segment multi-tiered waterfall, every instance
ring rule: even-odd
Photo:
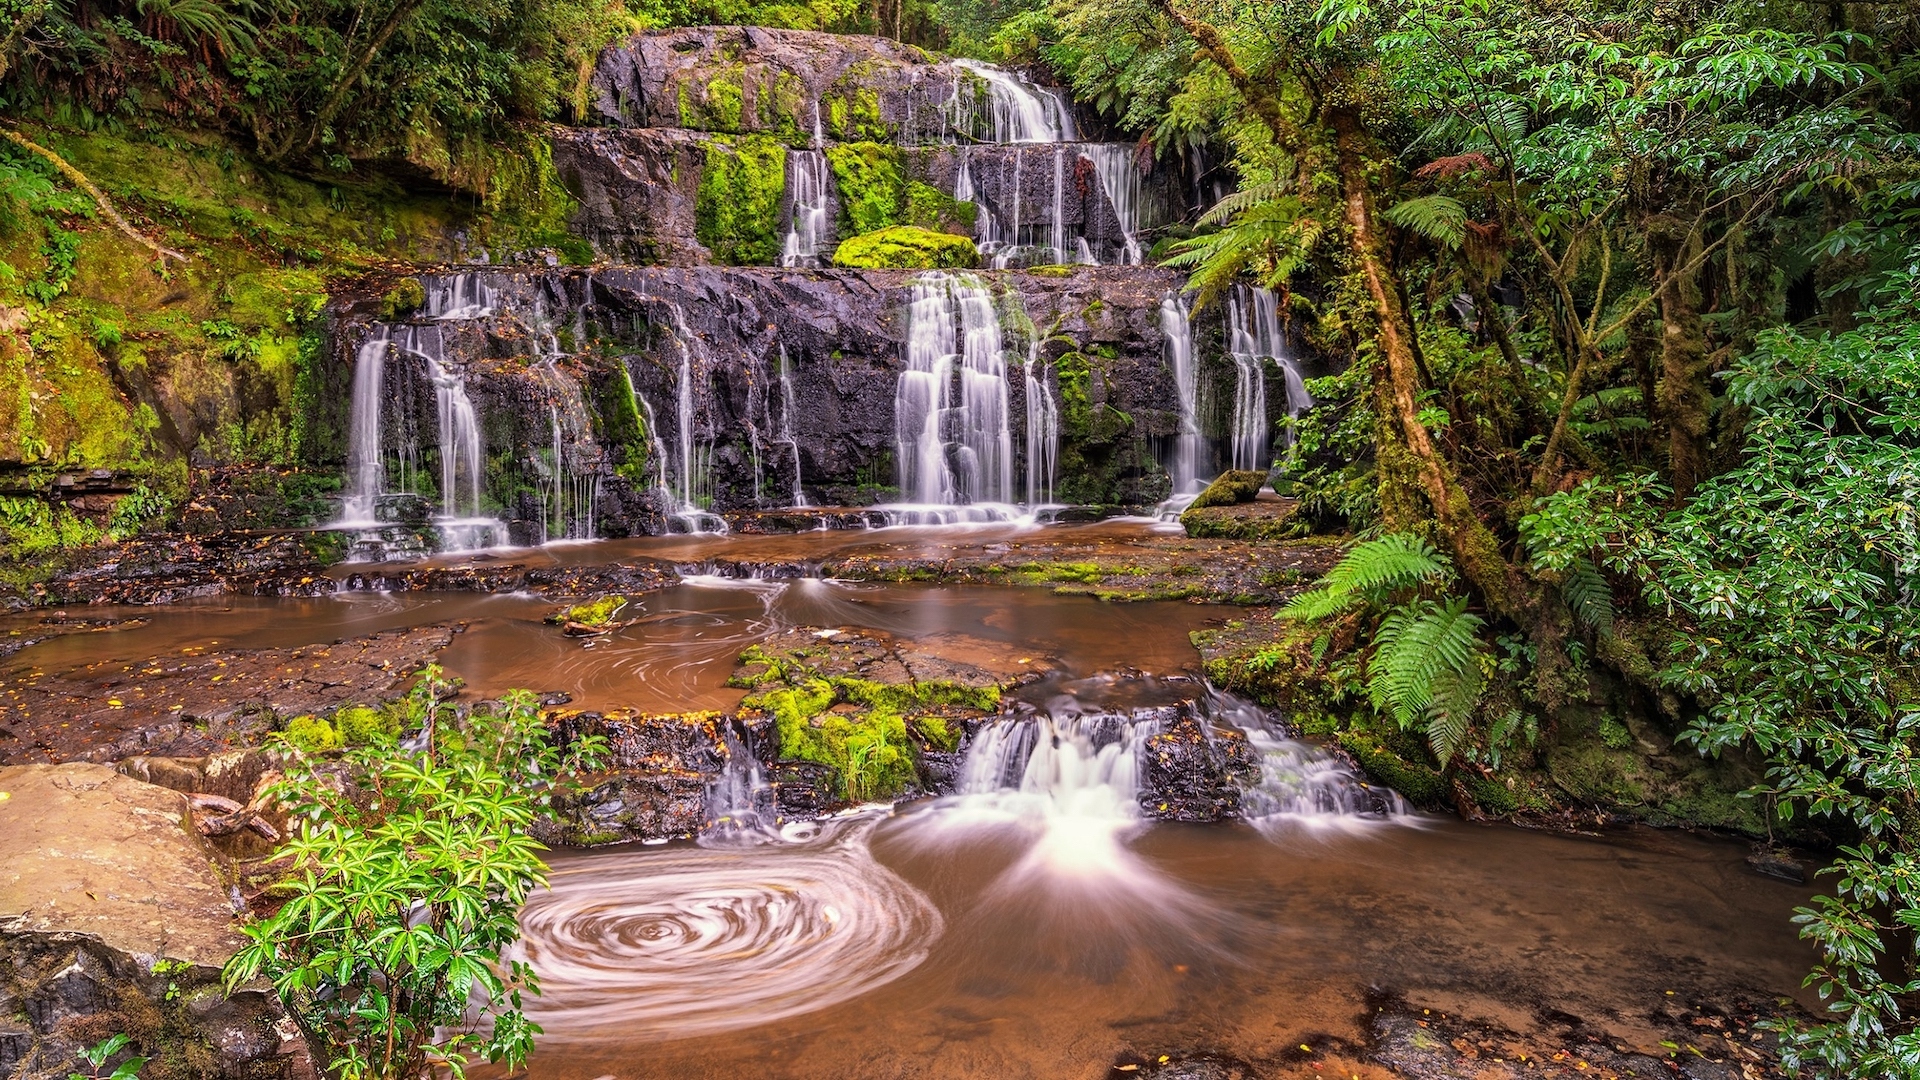
[[[895,523],[1023,519],[1058,500],[1109,507],[1181,506],[1220,465],[1261,463],[1280,415],[1277,371],[1297,390],[1269,295],[1244,290],[1218,315],[1186,309],[1175,273],[1145,266],[1145,230],[1183,215],[1187,177],[1129,144],[1085,142],[1066,97],[1013,73],[971,62],[936,62],[880,40],[711,28],[640,35],[603,53],[591,79],[598,126],[553,130],[555,167],[580,204],[569,224],[603,259],[592,271],[546,266],[462,268],[419,274],[425,303],[405,312],[405,292],[355,306],[337,336],[341,366],[352,364],[353,403],[317,420],[348,431],[342,525],[397,543],[462,547],[673,531],[721,531],[755,511],[754,529],[851,518],[830,512],[796,519],[790,509],[891,501]],[[831,269],[835,245],[853,229],[908,222],[935,229],[974,229],[989,270],[926,272]],[[711,265],[750,256],[760,267]]]

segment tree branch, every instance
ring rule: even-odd
[[[11,127],[0,124],[0,135],[26,150],[47,160],[61,173],[88,194],[106,219],[128,238],[154,252],[163,261],[169,257],[183,263],[189,261],[185,254],[163,246],[136,230],[117,210],[107,196],[78,169],[55,152],[30,140]]]

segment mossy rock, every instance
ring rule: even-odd
[[[963,269],[975,267],[979,260],[978,250],[970,238],[909,226],[895,226],[851,238],[841,243],[833,255],[833,264],[838,267],[860,269]]]
[[[423,284],[416,277],[405,277],[396,282],[382,297],[382,311],[385,318],[390,319],[402,318],[422,308],[426,302],[426,295]]]
[[[1201,494],[1190,504],[1188,509],[1201,509],[1252,502],[1265,482],[1267,473],[1255,470],[1241,471],[1227,471],[1217,476]]]
[[[785,191],[787,147],[770,136],[751,135],[708,143],[696,201],[695,235],[719,263],[734,265],[771,265],[781,253],[780,206]]]
[[[1313,523],[1306,515],[1297,513],[1301,503],[1295,499],[1256,500],[1238,505],[1190,508],[1178,519],[1189,537],[1269,542],[1299,540],[1311,535]]]
[[[1349,730],[1338,735],[1339,744],[1352,755],[1369,777],[1393,789],[1415,804],[1429,807],[1441,804],[1448,796],[1448,787],[1439,772],[1423,762],[1413,761],[1396,752],[1369,731]]]
[[[841,212],[840,229],[847,235],[867,233],[903,223],[903,209],[907,201],[907,189],[899,148],[872,142],[858,142],[831,146],[824,150],[833,175]]]

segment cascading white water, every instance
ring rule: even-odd
[[[427,318],[457,320],[480,318],[493,314],[496,308],[497,291],[490,282],[475,273],[464,272],[433,277],[427,282],[425,312]]]
[[[544,301],[536,300],[529,322],[537,360],[530,370],[546,392],[550,424],[550,443],[547,459],[533,458],[543,505],[540,542],[593,539],[595,514],[599,495],[601,458],[592,434],[591,421],[578,382],[558,366],[564,355],[553,323],[547,316]],[[575,330],[575,341],[584,337],[583,327]]]
[[[1177,513],[1201,491],[1200,460],[1204,447],[1198,416],[1198,394],[1196,360],[1189,316],[1184,300],[1169,295],[1161,302],[1160,325],[1166,344],[1167,359],[1172,370],[1177,398],[1179,429],[1166,468],[1172,482],[1172,496],[1161,510]]]
[[[890,515],[904,523],[928,523],[958,520],[997,520],[1012,516],[1012,446],[1007,369],[998,316],[989,287],[975,276],[937,273],[924,276],[912,286],[906,366],[896,386],[895,419],[900,492],[908,504],[893,508]],[[960,384],[957,407],[953,388],[956,375]]]
[[[1264,362],[1268,356],[1250,331],[1241,295],[1237,289],[1228,299],[1228,352],[1235,364],[1237,373],[1231,435],[1231,467],[1237,470],[1264,470],[1269,462],[1270,427],[1267,413]]]
[[[1143,263],[1144,252],[1137,238],[1145,202],[1142,173],[1137,163],[1139,155],[1137,148],[1121,144],[1090,144],[1081,151],[1094,163],[1096,175],[1114,211],[1122,232],[1123,261],[1130,266]]]
[[[818,265],[823,247],[831,242],[830,193],[827,162],[823,152],[815,150],[787,152],[788,174],[787,184],[791,199],[790,226],[786,237],[780,265],[784,267],[801,267]]]
[[[804,491],[802,475],[800,448],[793,426],[796,410],[795,397],[790,374],[787,350],[783,343],[780,347],[778,375],[781,389],[782,411],[780,426],[780,440],[790,448],[793,471],[792,508],[804,508],[809,506]]]
[[[1026,504],[1033,511],[1052,503],[1058,451],[1060,423],[1058,409],[1046,370],[1042,367],[1039,342],[1035,340],[1030,347],[1025,369],[1026,413]]]
[[[732,846],[778,841],[780,837],[774,813],[774,793],[758,761],[729,726],[721,731],[726,760],[721,773],[709,786],[706,795],[706,824],[699,839],[704,846]]]
[[[960,59],[952,63],[987,83],[990,141],[997,143],[1052,143],[1076,141],[1078,136],[1071,111],[1059,95],[1034,85],[1014,73],[972,60]]]
[[[1230,296],[1228,312],[1229,350],[1238,363],[1244,357],[1254,361],[1271,360],[1280,367],[1286,390],[1286,407],[1289,418],[1297,420],[1314,406],[1313,400],[1306,390],[1297,365],[1288,352],[1279,319],[1277,297],[1268,289],[1237,285]],[[1239,465],[1238,429],[1236,425],[1236,468],[1256,468],[1260,465]],[[1283,439],[1290,445],[1294,435],[1289,426],[1283,433]],[[1261,423],[1265,424],[1264,386],[1260,406]],[[1261,457],[1267,452],[1264,429],[1261,433]],[[1236,420],[1238,424],[1239,408],[1236,404]]]
[[[707,450],[697,446],[694,429],[694,337],[678,305],[669,305],[673,320],[672,336],[680,354],[675,383],[676,399],[678,488],[668,485],[666,465],[662,462],[660,488],[663,498],[676,508],[669,516],[683,531],[693,533],[726,533],[728,529],[725,519],[700,507],[699,500],[709,495]],[[650,430],[654,430],[650,406],[647,410]]]
[[[476,410],[468,396],[462,371],[445,360],[445,341],[439,327],[408,327],[396,343],[402,352],[420,360],[425,365],[427,378],[435,393],[439,463],[440,512],[434,521],[444,551],[468,551],[500,545],[507,540],[506,524],[484,514],[485,457],[484,442]]]
[[[349,464],[345,499],[340,524],[347,526],[372,526],[378,524],[376,502],[383,489],[385,475],[382,431],[385,366],[391,332],[387,325],[372,327],[356,352],[349,430]]]

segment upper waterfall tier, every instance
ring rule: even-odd
[[[839,241],[900,225],[974,237],[984,264],[999,268],[1065,263],[1140,264],[1157,228],[1190,216],[1181,161],[1160,162],[1131,144],[1084,141],[1066,94],[1012,72],[969,61],[936,61],[924,52],[886,39],[737,27],[707,27],[643,33],[604,51],[592,76],[593,116],[602,126],[555,131],[554,166],[579,203],[572,227],[613,261],[640,263],[821,266],[831,262]]]
[[[750,27],[693,27],[639,34],[602,52],[590,81],[592,115],[601,122],[622,127],[687,129],[722,134],[766,134],[799,149],[822,140],[916,145],[942,143],[1071,141],[1073,123],[1065,101],[1046,92],[1038,118],[1023,123],[1019,114],[1036,111],[1013,106],[1014,117],[995,103],[1008,101],[1005,85],[997,96],[993,84],[1019,82],[1012,74],[969,62],[938,61],[921,49],[884,38]]]

